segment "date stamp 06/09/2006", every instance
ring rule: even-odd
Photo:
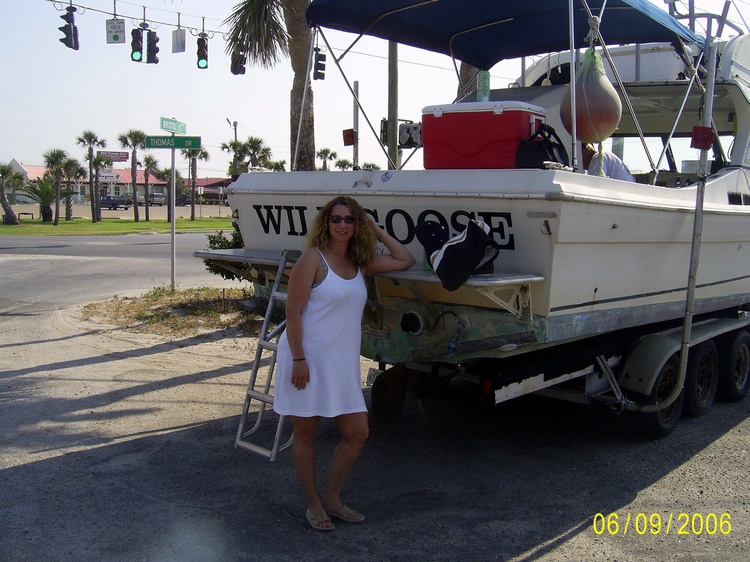
[[[727,513],[669,513],[665,514],[640,512],[622,514],[614,513],[606,514],[598,513],[594,516],[592,527],[595,534],[612,536],[621,535],[671,535],[730,535],[732,531],[731,515]]]

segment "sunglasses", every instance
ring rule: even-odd
[[[343,217],[339,215],[329,215],[329,221],[334,224],[338,224],[343,220],[345,224],[350,225],[355,223],[355,217],[348,215]]]

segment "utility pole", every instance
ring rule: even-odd
[[[352,148],[353,148],[353,168],[357,170],[358,164],[358,133],[359,129],[358,125],[359,107],[356,100],[359,98],[359,81],[353,81],[353,87],[355,98],[353,102],[353,124],[354,136]]]

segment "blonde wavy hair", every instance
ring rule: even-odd
[[[329,228],[329,217],[334,206],[341,205],[347,206],[355,220],[354,227],[354,232],[347,249],[347,258],[359,268],[363,267],[372,261],[375,257],[377,240],[370,226],[365,211],[353,198],[345,196],[338,196],[327,203],[324,207],[320,209],[314,220],[306,241],[306,248],[315,247],[322,250],[327,250],[330,241]]]

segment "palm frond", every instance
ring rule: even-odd
[[[289,36],[284,25],[283,6],[282,0],[246,0],[236,5],[228,18],[223,22],[229,26],[229,36],[226,47],[226,53],[242,52],[246,54],[251,62],[265,68],[270,68],[289,55]]]

